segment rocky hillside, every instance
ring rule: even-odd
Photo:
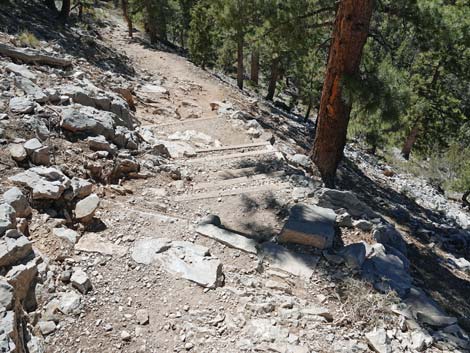
[[[350,144],[340,172],[339,190],[324,189],[306,154],[310,146],[313,127],[256,97],[242,92],[176,54],[151,47],[141,33],[128,41],[125,24],[112,10],[99,22],[87,18],[87,30],[79,23],[50,32],[51,20],[40,16],[20,23],[39,39],[35,49],[23,46],[16,23],[1,14],[7,25],[0,38],[0,352],[283,352],[287,353],[330,352],[470,352],[470,250],[469,212],[420,179],[398,173],[379,159]],[[32,11],[31,2],[5,9],[23,21],[25,11]]]

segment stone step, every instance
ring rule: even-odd
[[[275,154],[278,159],[280,154],[275,149],[271,147],[270,149],[254,151],[238,153],[223,155],[204,157],[199,158],[185,159],[185,163],[201,163],[214,161],[218,161],[250,157],[260,156],[268,154]]]
[[[215,152],[231,150],[250,148],[263,147],[271,146],[272,145],[268,142],[263,141],[265,142],[259,142],[246,144],[234,145],[218,147],[205,149],[200,149],[194,151],[198,154],[199,154]]]
[[[244,176],[236,178],[228,179],[220,181],[213,181],[195,184],[192,190],[213,189],[225,186],[229,186],[243,183],[247,183],[251,182],[277,178],[285,175],[285,171],[279,171],[271,173],[258,174],[250,176]]]
[[[173,201],[177,202],[186,201],[192,201],[231,196],[235,196],[245,194],[254,194],[267,192],[274,191],[279,191],[287,189],[291,187],[291,184],[286,182],[286,183],[271,184],[260,186],[254,187],[242,188],[231,190],[222,191],[222,190],[199,193],[187,194],[173,197]]]
[[[211,117],[209,118],[198,118],[194,119],[180,120],[162,124],[148,124],[141,126],[143,127],[152,129],[177,125],[182,125],[187,123],[200,122],[205,122],[213,120],[217,120],[221,118],[215,117]]]

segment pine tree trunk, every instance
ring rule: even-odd
[[[401,153],[403,157],[407,160],[409,160],[411,152],[412,149],[416,141],[417,141],[420,130],[420,125],[419,118],[415,123],[403,146]]]
[[[244,61],[243,47],[244,43],[243,36],[239,35],[238,37],[237,46],[237,86],[241,89],[243,89],[244,77],[244,65],[243,61]]]
[[[59,19],[63,22],[65,22],[68,18],[70,14],[71,6],[71,0],[63,0],[62,3],[61,12],[60,10]]]
[[[48,8],[57,13],[58,11],[57,6],[56,8],[55,0],[45,0],[45,3]]]
[[[313,106],[313,98],[312,100],[310,97],[309,102],[306,113],[304,117],[304,121],[307,122],[310,116],[311,111]]]
[[[266,98],[266,99],[271,101],[273,100],[276,88],[277,81],[279,76],[279,65],[280,61],[278,57],[274,59],[273,60],[271,66],[271,74],[269,83],[268,88],[268,92]]]
[[[326,74],[323,87],[315,139],[312,154],[312,159],[318,168],[324,183],[328,187],[334,187],[336,170],[342,158],[347,134],[351,105],[345,102],[342,97],[342,84],[345,77],[355,76],[358,72],[361,60],[363,48],[367,39],[373,8],[373,0],[342,0],[339,5],[336,17],[332,40],[330,48]]]
[[[131,39],[133,36],[133,26],[132,21],[129,15],[128,10],[128,0],[121,0],[121,5],[123,13],[123,15],[127,23],[128,27],[128,34]]]
[[[259,81],[259,68],[260,62],[259,53],[258,49],[253,49],[252,53],[251,54],[251,65],[250,80],[257,85],[258,85]]]

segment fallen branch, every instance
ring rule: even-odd
[[[55,57],[42,54],[35,50],[27,49],[23,49],[17,48],[2,44],[0,44],[0,55],[6,56],[29,64],[36,64],[54,66],[66,68],[67,67],[72,66],[72,61],[62,58]]]

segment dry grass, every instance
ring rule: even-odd
[[[384,294],[377,292],[370,283],[362,280],[349,277],[337,284],[336,289],[336,296],[340,303],[340,311],[344,315],[334,322],[338,325],[350,325],[362,330],[371,329],[377,326],[387,326],[396,327],[398,317],[390,311],[392,304],[396,304],[400,301],[395,292],[391,292]]]
[[[28,31],[25,31],[21,32],[17,39],[19,44],[22,46],[28,47],[37,48],[40,46],[40,42],[33,33],[32,33]]]

